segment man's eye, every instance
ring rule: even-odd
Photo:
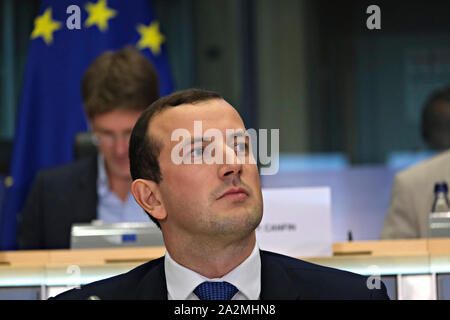
[[[200,148],[196,148],[191,151],[191,155],[194,157],[201,157],[203,153],[203,147],[198,147]]]
[[[247,150],[247,144],[245,143],[238,143],[236,146],[236,151],[238,151],[243,152]]]

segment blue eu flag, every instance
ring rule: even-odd
[[[57,166],[73,160],[73,143],[76,133],[88,129],[82,105],[80,84],[84,71],[104,50],[117,50],[126,45],[134,46],[150,59],[158,72],[161,95],[169,94],[172,90],[172,83],[165,48],[165,37],[161,32],[159,23],[153,15],[149,0],[95,0],[87,1],[65,0],[44,0],[34,23],[21,99],[13,151],[8,189],[1,219],[0,239],[3,251],[16,249],[16,235],[17,215],[22,210],[28,191],[36,173],[39,169]]]

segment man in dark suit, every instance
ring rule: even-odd
[[[82,80],[82,91],[83,105],[97,144],[98,154],[83,158],[76,162],[53,169],[44,170],[38,173],[19,219],[18,234],[18,249],[58,249],[69,248],[71,228],[74,223],[89,223],[93,220],[101,220],[106,223],[137,221],[150,221],[131,195],[131,178],[129,168],[128,149],[129,137],[136,121],[144,109],[159,98],[158,78],[155,69],[145,56],[130,46],[117,51],[108,51],[99,56],[87,69]]]
[[[142,265],[127,273],[86,285],[59,295],[57,299],[134,299],[205,300],[312,299],[388,299],[385,286],[381,281],[379,288],[369,289],[368,278],[360,275],[316,265],[278,254],[260,250],[256,241],[255,230],[261,221],[263,209],[262,195],[258,170],[242,120],[236,110],[217,93],[194,89],[189,89],[159,99],[143,112],[132,132],[129,151],[131,175],[133,179],[132,192],[137,202],[161,228],[167,250],[165,256]]]

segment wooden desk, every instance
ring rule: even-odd
[[[49,267],[73,265],[102,265],[118,263],[136,263],[140,264],[165,255],[165,247],[142,247],[140,248],[122,248],[100,249],[54,250],[16,251],[0,252],[0,266],[21,267],[25,266],[36,267]]]
[[[91,282],[126,272],[147,261],[163,256],[165,252],[165,247],[145,248],[88,249],[68,250],[49,250],[0,252],[0,287],[41,287],[44,292],[46,288],[72,286]],[[375,274],[390,275],[403,279],[408,275],[424,275],[433,277],[438,273],[450,273],[450,239],[414,239],[410,240],[392,240],[370,241],[335,243],[333,247],[333,257],[309,257],[304,260],[322,265],[367,275]],[[430,290],[437,290],[432,286]]]

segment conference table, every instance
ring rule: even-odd
[[[450,237],[440,239],[419,239],[341,242],[333,244],[333,255],[324,257],[297,257],[310,262],[370,276],[367,285],[372,286],[380,285],[380,278],[386,285],[391,299],[405,300],[410,299],[450,299]],[[0,252],[0,299],[46,299],[70,288],[126,272],[141,264],[164,255],[165,247],[137,247],[130,248],[86,249],[56,250],[14,251]]]

